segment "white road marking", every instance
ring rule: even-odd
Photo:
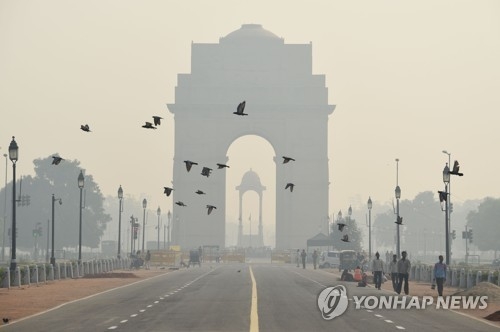
[[[134,314],[130,315],[130,317],[136,317],[137,315],[138,314]]]
[[[398,329],[404,330],[405,328],[401,326],[396,326],[397,330]]]
[[[154,305],[148,305],[147,308],[150,308]]]
[[[389,323],[393,323],[393,321],[389,320],[385,320],[385,322]]]
[[[371,313],[372,311],[373,313],[373,310],[369,310],[367,309],[366,311]]]
[[[383,318],[383,316],[378,314],[375,314],[375,316],[379,318]]]
[[[129,320],[123,320],[121,321],[119,322],[121,323],[125,323]]]
[[[111,330],[115,329],[118,327],[116,326],[112,326],[107,329]]]
[[[258,306],[257,295],[257,290],[256,283],[251,266],[249,266],[249,269],[252,282],[251,304],[250,323],[250,332],[258,332],[259,330],[259,322],[257,304]]]
[[[159,302],[159,301],[155,301],[154,304],[160,303]]]
[[[142,309],[138,311],[141,312],[141,313],[147,311],[145,309]]]

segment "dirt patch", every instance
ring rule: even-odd
[[[500,321],[500,311],[497,311],[485,317],[485,319],[492,321]]]
[[[493,302],[500,302],[500,287],[494,284],[486,282],[482,282],[469,289],[457,292],[452,295],[469,296],[488,296],[488,303]]]

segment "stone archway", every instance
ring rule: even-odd
[[[328,116],[334,111],[334,105],[329,105],[324,75],[312,75],[312,44],[285,44],[283,39],[255,24],[248,24],[220,39],[218,44],[192,44],[191,74],[179,74],[174,104],[168,104],[169,111],[174,114],[175,122],[174,190],[173,195],[174,202],[183,201],[188,207],[173,206],[172,242],[184,248],[196,248],[201,245],[225,245],[225,225],[226,169],[216,169],[216,164],[228,162],[226,154],[232,142],[243,135],[255,135],[266,139],[272,146],[276,154],[274,158],[276,170],[276,248],[280,249],[305,247],[307,239],[317,234],[317,223],[326,223],[328,212],[329,177],[328,172]],[[245,116],[233,115],[237,105],[245,99],[246,103]],[[185,159],[199,163],[188,173],[184,164]],[[204,177],[200,173],[203,166],[214,169],[209,177]],[[217,207],[216,213],[207,216],[206,203]],[[282,164],[282,156],[291,156],[297,161]],[[293,193],[284,189],[287,182],[293,182],[295,186]],[[195,195],[197,189],[206,191],[207,195]]]

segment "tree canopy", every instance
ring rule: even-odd
[[[483,251],[492,250],[496,251],[500,250],[500,244],[499,240],[500,236],[500,230],[499,226],[500,220],[500,199],[486,198],[478,207],[476,211],[470,211],[466,218],[468,227],[473,230],[473,238],[472,243],[477,246],[478,249]]]
[[[38,239],[43,243],[46,241],[48,220],[51,228],[52,220],[52,193],[56,200],[54,206],[55,242],[54,240],[55,249],[59,250],[65,247],[77,247],[79,240],[79,208],[80,191],[77,180],[81,169],[79,160],[62,160],[59,165],[52,165],[52,155],[46,158],[33,160],[35,176],[26,176],[16,179],[16,197],[29,196],[29,206],[24,199],[24,205],[17,206],[16,213],[17,235],[17,245],[19,249],[32,249],[34,244],[34,229],[40,227],[43,235]],[[88,174],[83,169],[84,179],[84,207],[82,211],[82,246],[97,248],[106,225],[112,218],[103,210],[103,196],[98,186],[94,181],[92,175]],[[1,198],[7,193],[8,207],[12,205],[12,181],[1,191]],[[11,220],[12,209],[7,208],[7,220]],[[60,199],[63,204],[58,204]]]

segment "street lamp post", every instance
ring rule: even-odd
[[[55,198],[54,194],[52,194],[52,230],[51,241],[51,255],[50,264],[54,266],[55,266],[55,252],[54,247],[55,241],[55,229],[54,225],[55,225],[54,209],[55,201],[59,201],[60,206],[62,203],[62,199],[60,198]]]
[[[82,236],[82,193],[84,186],[84,177],[82,169],[78,177],[78,186],[80,190],[79,217],[79,244],[78,261],[79,266],[81,263],[81,256]]]
[[[169,209],[167,216],[168,218],[167,235],[167,249],[170,249],[170,233],[171,219],[172,215]]]
[[[136,233],[135,229],[136,225],[136,219],[132,214],[130,222],[131,224],[131,258],[134,254],[135,249],[134,246],[134,238]]]
[[[400,257],[400,225],[399,204],[399,200],[401,196],[401,190],[398,184],[395,189],[396,204],[396,208],[397,222],[396,221],[397,227],[397,244],[396,253],[399,260]]]
[[[10,270],[15,271],[17,266],[16,257],[16,234],[17,236],[16,227],[16,183],[15,185],[16,177],[16,163],[18,160],[18,146],[15,140],[14,135],[11,142],[9,146],[9,157],[12,162],[13,166],[13,182],[12,215],[12,225],[11,234],[12,238],[11,255],[11,261]]]
[[[448,199],[449,197],[448,186],[450,182],[450,172],[448,164],[447,163],[445,167],[443,170],[443,181],[445,185],[445,193],[446,197],[445,202],[445,235],[446,257],[446,264],[449,265],[450,263],[450,256],[449,235],[449,223],[448,218],[449,212],[448,205],[449,207]]]
[[[144,198],[142,203],[143,207],[143,219],[142,236],[143,234],[142,243],[142,253],[144,253],[145,245],[145,219],[147,203],[147,200]]]
[[[5,261],[5,236],[6,232],[5,230],[7,219],[7,193],[5,192],[4,209],[3,227],[2,252],[2,261]],[[5,191],[6,191],[7,187],[7,171],[8,165],[7,154],[2,154],[5,158]]]
[[[369,259],[371,262],[371,247],[372,249],[371,242],[371,217],[372,201],[370,196],[369,198],[367,204],[369,212],[369,219],[368,217],[369,225]]]
[[[117,258],[120,259],[121,259],[121,216],[122,210],[123,190],[121,186],[121,184],[118,190],[119,206],[119,216],[118,235],[118,243]]]
[[[157,212],[158,217],[157,234],[157,249],[159,252],[160,248],[160,221],[161,211],[160,207],[158,207]]]

